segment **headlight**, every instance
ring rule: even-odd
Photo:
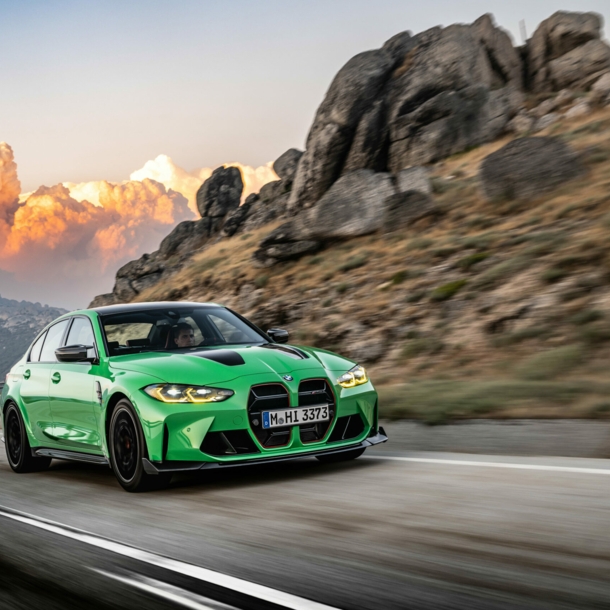
[[[364,383],[368,382],[368,378],[365,368],[359,365],[356,365],[349,371],[342,375],[336,380],[338,384],[345,388],[349,388],[364,384]]]
[[[143,389],[148,395],[162,402],[169,403],[210,403],[223,401],[234,395],[233,390],[215,388],[203,386],[196,386],[169,384],[156,384],[148,386]]]

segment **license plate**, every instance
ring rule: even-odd
[[[329,408],[327,404],[307,407],[284,410],[267,411],[263,412],[263,428],[267,429],[271,428],[322,422],[329,420]]]

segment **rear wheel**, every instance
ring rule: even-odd
[[[7,407],[5,414],[4,425],[5,445],[7,458],[12,470],[18,473],[22,473],[42,471],[47,469],[51,462],[51,458],[45,457],[36,457],[32,456],[31,448],[23,420],[20,412],[16,405],[12,404]]]
[[[129,492],[138,492],[159,489],[168,485],[171,478],[171,474],[148,475],[144,470],[142,460],[146,455],[146,447],[144,438],[138,418],[130,402],[123,398],[117,405],[112,415],[109,433],[109,449],[111,465],[115,475],[122,487]]]
[[[365,448],[361,448],[353,450],[334,454],[326,455],[322,455],[316,456],[318,460],[324,463],[336,463],[355,459],[361,456],[365,452]]]

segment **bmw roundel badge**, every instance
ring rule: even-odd
[[[293,381],[293,377],[290,375],[284,375],[283,378],[284,380],[289,382],[292,381]]]

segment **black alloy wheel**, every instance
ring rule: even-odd
[[[144,438],[138,418],[129,400],[123,399],[117,405],[111,417],[108,443],[111,465],[115,475],[121,485],[126,491],[133,492],[145,491],[164,487],[170,482],[171,474],[148,475],[144,470],[142,462],[143,458],[148,456]]]
[[[31,447],[27,435],[22,417],[20,412],[16,405],[11,404],[6,408],[4,424],[5,445],[8,462],[13,471],[18,473],[35,472],[46,470],[49,466],[51,462],[51,458],[45,457],[36,457],[32,456]]]
[[[324,463],[336,463],[355,459],[361,456],[365,452],[365,448],[361,448],[334,454],[316,456],[318,460]]]

